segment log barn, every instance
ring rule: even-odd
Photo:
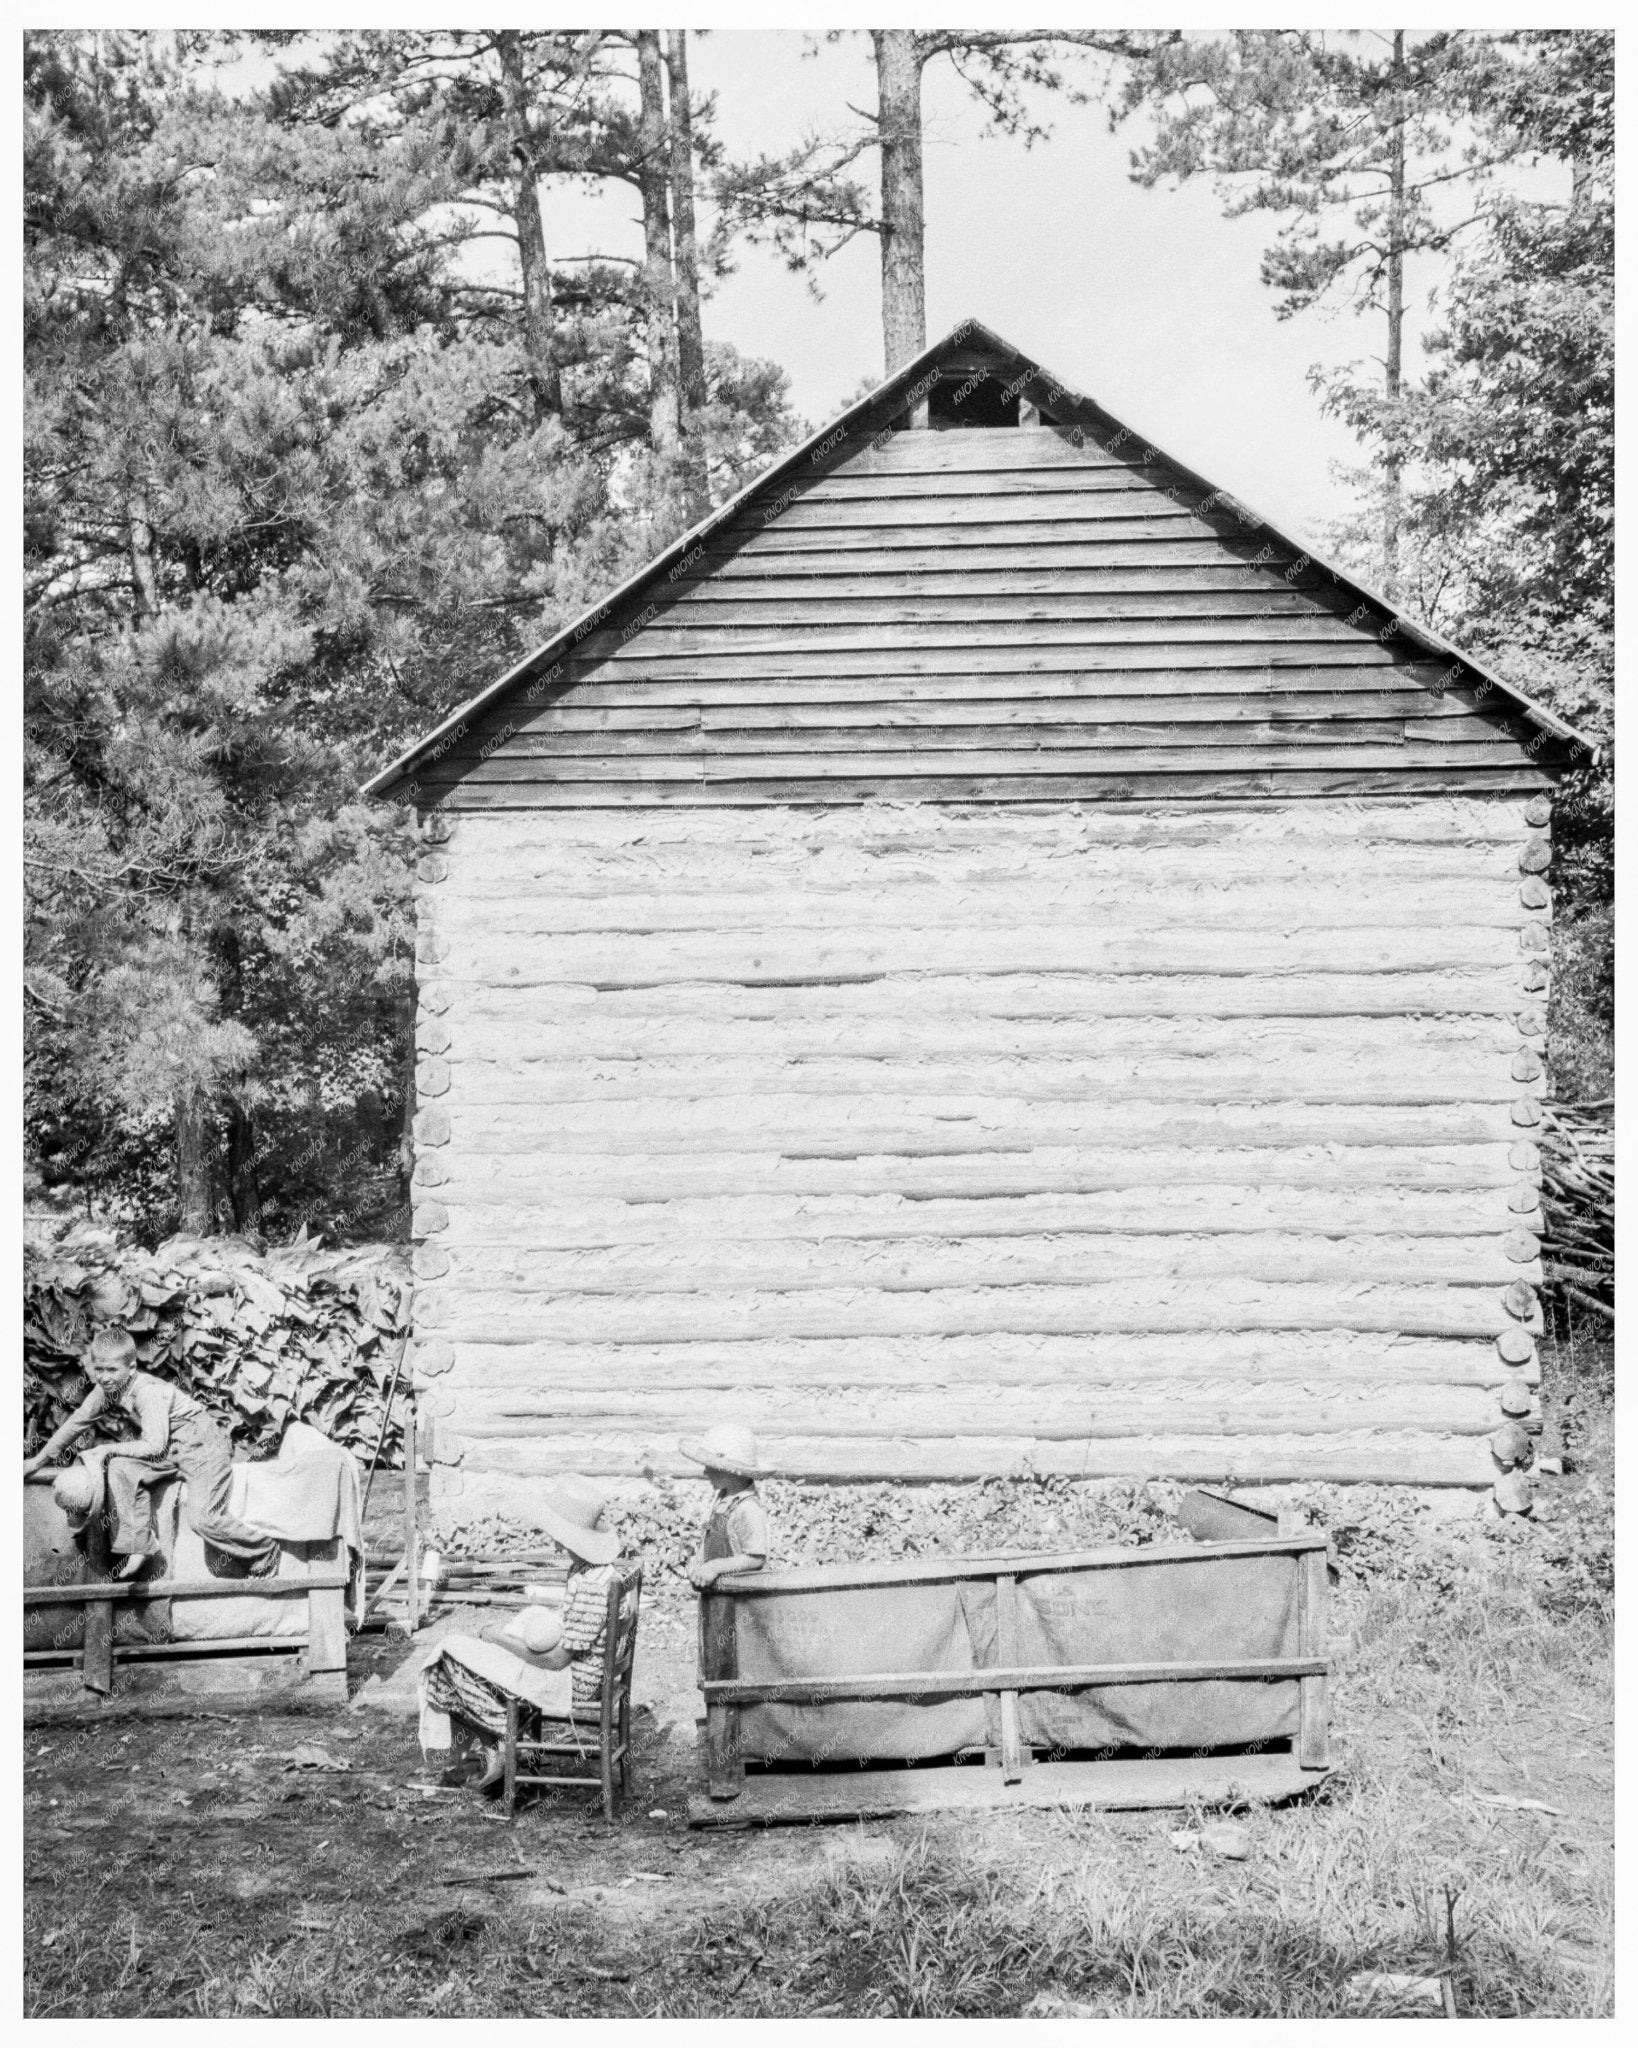
[[[419,826],[414,1378],[435,1433],[435,1491],[519,1505],[542,1476],[568,1468],[612,1479],[688,1471],[677,1441],[722,1414],[753,1425],[772,1470],[795,1477],[948,1479],[1021,1472],[1488,1486],[1497,1428],[1534,1406],[1548,939],[1549,791],[1585,742],[1551,715],[970,320],[824,428],[370,782],[370,794],[415,805]]]

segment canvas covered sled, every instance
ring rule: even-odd
[[[692,1824],[737,1825],[954,1807],[1058,1804],[1135,1807],[1294,1796],[1328,1769],[1325,1536],[1312,1531],[1266,1539],[797,1569],[721,1579],[700,1597],[701,1679],[705,1705]]]

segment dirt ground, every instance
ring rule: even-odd
[[[1558,1393],[1553,1426],[1577,1451],[1539,1523],[1410,1529],[1387,1562],[1376,1537],[1337,1591],[1332,1717],[1338,1768],[1316,1798],[1242,1816],[1244,1857],[1222,1857],[1199,1838],[1208,1815],[1034,1811],[745,1832],[690,1831],[685,1820],[693,1735],[693,1611],[675,1596],[646,1608],[636,1695],[637,1789],[613,1827],[586,1794],[559,1794],[509,1820],[481,1794],[439,1788],[421,1760],[412,1716],[378,1703],[404,1650],[373,1637],[355,1646],[357,1699],[345,1712],[32,1728],[25,1737],[25,2009],[31,2014],[685,2015],[1018,2013],[1319,2014],[1362,2011],[1361,1971],[1437,1971],[1455,1918],[1455,1990],[1463,2013],[1588,2015],[1613,2011],[1611,1610],[1605,1568],[1611,1484],[1608,1407],[1581,1383]]]

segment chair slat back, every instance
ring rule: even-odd
[[[605,1740],[612,1726],[612,1717],[631,1680],[643,1574],[641,1563],[617,1565],[609,1586],[606,1624],[604,1634],[604,1661],[602,1699]]]

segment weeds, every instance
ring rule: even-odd
[[[1341,1860],[1315,1827],[1297,1853],[1283,1856],[1272,1884],[1214,1887],[1194,1868],[1146,1873],[1135,1885],[1117,1847],[1063,1884],[1020,1888],[1015,1870],[922,1837],[904,1847],[888,1869],[842,1870],[801,1899],[757,1909],[735,1928],[790,1964],[785,1982],[732,2009],[739,2015],[797,2013],[831,2005],[854,2016],[945,2018],[1015,2016],[1044,1988],[1089,2005],[1100,2015],[1144,2017],[1319,2017],[1350,2012],[1349,1979],[1370,1968],[1435,1975],[1445,1962],[1444,1897],[1440,1887],[1417,1887],[1382,1866],[1379,1806],[1373,1800],[1350,1817],[1350,1850]],[[1587,2013],[1599,2010],[1600,1981],[1558,1947],[1552,1925],[1512,1917],[1497,1924],[1488,1893],[1479,1902],[1487,1916],[1460,1947],[1455,1989],[1465,2014],[1504,2016],[1528,2012]],[[722,2011],[684,1967],[660,2010],[671,2017]]]
[[[440,1891],[437,1879],[494,1847],[493,1820],[470,1802],[421,1802],[402,1788],[409,1766],[376,1734],[378,1770],[335,1781],[320,1830],[282,1787],[251,1838],[200,1798],[183,1834],[165,1820],[152,1751],[168,1743],[168,1769],[255,1786],[270,1734],[219,1721],[144,1734],[144,1776],[133,1780],[129,1731],[54,1731],[29,1766],[24,2000],[30,2016],[975,2016],[1015,2016],[1048,1991],[1114,2016],[1315,2018],[1351,2012],[1349,1981],[1366,1969],[1451,1975],[1463,2016],[1598,2016],[1613,2012],[1613,1890],[1604,1748],[1612,1716],[1609,1422],[1597,1395],[1608,1361],[1582,1334],[1576,1356],[1546,1366],[1579,1403],[1578,1463],[1544,1528],[1477,1522],[1435,1528],[1385,1491],[1308,1489],[1316,1516],[1349,1533],[1333,1620],[1335,1770],[1311,1797],[1284,1810],[1240,1812],[1251,1854],[1231,1863],[1170,1838],[1199,1836],[1206,1814],[1111,1816],[1071,1809],[955,1817],[853,1835],[829,1828],[692,1844],[634,1814],[617,1831],[562,1813],[520,1821],[516,1842],[566,1880],[587,1864],[612,1888],[673,1852],[675,1884],[608,1892],[600,1901]],[[1092,1513],[1091,1497],[993,1493],[997,1521],[1038,1508]],[[611,1916],[606,1902],[623,1896],[645,1910]],[[1540,1810],[1495,1804],[1496,1795],[1534,1798]],[[1135,1491],[1120,1511],[1147,1512]]]

